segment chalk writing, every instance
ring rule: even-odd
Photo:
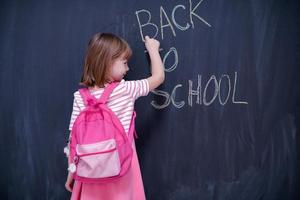
[[[185,27],[182,26],[178,24],[175,18],[176,12],[178,8],[181,8],[185,10],[185,6],[180,4],[175,6],[172,10],[171,17],[171,21],[162,5],[161,7],[160,5],[160,10],[159,14],[160,18],[160,30],[158,26],[158,25],[151,21],[152,17],[150,10],[142,9],[135,12],[139,26],[140,34],[142,40],[144,41],[144,35],[145,37],[143,30],[145,27],[149,26],[155,29],[155,31],[153,35],[149,35],[149,36],[155,38],[158,34],[159,29],[162,41],[164,38],[164,29],[166,28],[170,28],[173,36],[176,37],[176,32],[174,28],[174,25],[178,30],[183,31],[187,31],[190,27],[195,28],[194,18],[199,19],[197,20],[201,22],[206,26],[211,27],[211,26],[203,17],[199,16],[200,15],[196,13],[196,10],[203,1],[203,0],[199,1],[193,8],[193,4],[192,0],[189,0],[189,22],[187,22]],[[141,21],[146,17],[149,18],[145,21]],[[163,22],[166,21],[166,23]]]
[[[157,97],[164,100],[159,103],[152,99],[151,105],[156,109],[163,109],[171,105],[179,109],[187,105],[191,107],[197,104],[200,105],[209,106],[213,103],[216,102],[223,106],[230,102],[234,104],[249,104],[245,101],[238,101],[236,95],[238,73],[234,71],[234,79],[227,74],[222,74],[219,78],[214,74],[210,76],[207,82],[203,82],[202,75],[198,74],[196,85],[191,79],[187,80],[187,87],[180,83],[175,85],[170,92],[157,89],[151,92]],[[197,8],[202,4],[204,0],[201,0],[195,5],[192,0],[189,0],[189,18],[185,25],[179,24],[176,19],[176,14],[179,9],[186,11],[186,6],[181,4],[174,6],[171,13],[171,17],[169,17],[163,6],[160,6],[159,13],[160,20],[158,25],[152,21],[152,13],[146,9],[142,9],[135,12],[140,32],[141,40],[144,41],[145,29],[147,26],[147,35],[148,35],[154,38],[160,33],[161,40],[168,37],[165,32],[165,29],[170,29],[171,36],[176,37],[176,30],[182,31],[186,31],[191,28],[194,29],[196,25],[205,25],[205,27],[213,27],[210,23],[198,14],[196,12]],[[178,66],[179,62],[178,49],[172,45],[163,57],[163,61],[165,72],[170,73],[174,72]],[[176,95],[179,91],[182,94],[186,93],[187,99],[179,99]],[[166,62],[173,58],[173,62],[167,62],[172,63],[168,67]],[[197,24],[193,20],[198,19],[198,22],[202,22]],[[227,88],[227,94],[224,91],[224,87]],[[212,96],[209,91],[213,91]],[[160,52],[164,50],[161,47]],[[223,87],[223,92],[220,91]],[[153,31],[149,33],[150,29]],[[227,95],[223,96],[222,93]],[[231,101],[229,99],[231,95]]]

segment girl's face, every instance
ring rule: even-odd
[[[125,59],[121,56],[115,60],[113,64],[110,68],[108,73],[110,81],[121,81],[126,74],[129,69],[128,64],[126,59]]]

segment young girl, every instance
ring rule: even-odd
[[[113,90],[107,103],[108,107],[117,115],[127,134],[134,109],[134,103],[137,98],[141,96],[146,96],[152,90],[159,86],[164,80],[164,70],[162,61],[159,52],[159,41],[145,36],[145,45],[150,57],[151,63],[151,76],[146,79],[131,81],[125,81],[123,78],[129,69],[127,61],[131,56],[132,52],[126,41],[112,34],[106,33],[97,33],[90,40],[86,54],[83,74],[81,80],[81,84],[87,87],[92,95],[99,99],[105,87],[111,82],[118,81],[118,86]],[[68,191],[72,192],[71,200],[90,200],[94,199],[101,200],[141,200],[145,199],[144,189],[137,155],[134,142],[133,147],[134,152],[130,169],[125,175],[118,180],[113,182],[103,184],[91,183],[83,183],[75,180],[73,187],[73,173],[69,172],[65,186]],[[71,132],[74,121],[79,114],[85,107],[78,90],[74,94],[73,109],[69,129]]]

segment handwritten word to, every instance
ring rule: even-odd
[[[194,21],[195,18],[199,20],[205,25],[209,27],[211,27],[211,26],[203,17],[199,16],[200,15],[196,13],[196,10],[203,1],[204,0],[200,0],[194,7],[192,0],[189,0],[189,22],[188,22],[184,25],[180,25],[176,20],[176,13],[178,9],[181,9],[186,10],[185,6],[180,4],[175,6],[172,10],[171,16],[171,20],[170,18],[167,14],[163,6],[160,6],[160,31],[162,41],[164,38],[164,28],[170,28],[174,37],[176,37],[175,27],[181,31],[185,31],[189,29],[191,27],[194,29],[195,26]],[[135,12],[139,26],[141,38],[144,42],[144,39],[143,28],[149,26],[155,29],[155,34],[150,37],[156,38],[157,35],[159,30],[158,25],[152,22],[151,19],[152,16],[150,11],[145,9],[142,9]],[[146,16],[148,18],[146,21],[142,21],[142,15]],[[163,18],[167,22],[165,23],[163,22]]]

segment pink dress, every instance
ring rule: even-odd
[[[145,196],[143,184],[137,155],[135,145],[135,143],[133,143],[134,154],[133,155],[131,167],[124,177],[121,178],[117,181],[103,184],[89,183],[83,183],[75,181],[72,193],[71,200],[141,200],[145,200]],[[142,79],[144,80],[130,81],[122,80],[112,93],[107,103],[108,107],[114,112],[119,119],[127,134],[134,108],[134,103],[137,98],[141,96],[146,96],[149,92],[149,85],[147,79]],[[73,110],[70,122],[69,130],[72,130],[73,123],[78,115],[85,107],[82,98],[77,90],[74,94]],[[100,98],[103,91],[103,88],[98,90],[90,91],[96,98]]]

